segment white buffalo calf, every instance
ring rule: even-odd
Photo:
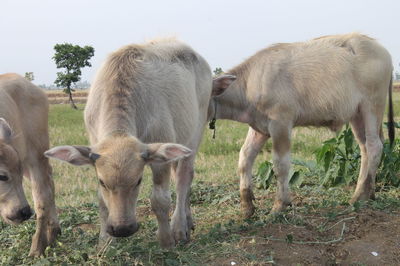
[[[276,197],[272,212],[278,212],[290,203],[288,176],[290,164],[290,145],[292,128],[299,126],[324,126],[336,131],[346,123],[350,123],[361,150],[361,166],[357,186],[351,201],[366,200],[374,197],[376,171],[379,163],[383,144],[382,123],[387,95],[389,94],[389,136],[392,143],[394,138],[393,116],[391,95],[392,61],[388,51],[372,38],[358,34],[347,34],[345,35],[327,36],[300,43],[287,43],[277,44],[260,51],[224,75],[213,80],[213,91],[214,97],[210,104],[210,116],[223,119],[230,119],[249,124],[250,128],[245,142],[240,153],[239,164],[241,204],[245,216],[251,216],[254,211],[251,175],[252,167],[256,156],[267,139],[271,137],[272,143],[274,169],[278,179]]]
[[[5,74],[0,76],[0,213],[6,223],[17,224],[31,217],[32,212],[26,200],[22,185],[23,176],[29,178],[32,184],[32,192],[37,219],[36,232],[32,240],[30,255],[37,256],[42,255],[46,247],[52,243],[60,230],[54,199],[54,185],[51,173],[52,169],[43,153],[49,148],[48,125],[48,106],[47,95],[40,89],[22,77],[16,74]]]
[[[136,209],[137,199],[145,165],[149,165],[153,173],[153,189],[151,197],[151,205],[159,224],[158,236],[162,247],[168,248],[174,246],[176,241],[189,239],[193,225],[189,201],[190,186],[193,178],[193,164],[207,118],[207,113],[211,92],[212,77],[210,69],[205,60],[188,46],[174,39],[165,39],[150,42],[140,45],[128,45],[111,54],[100,69],[91,87],[84,115],[91,146],[64,146],[56,147],[46,152],[46,156],[62,160],[75,165],[89,164],[95,167],[99,181],[99,192],[101,227],[100,237],[123,237],[131,235],[137,231]],[[175,175],[177,195],[176,209],[172,217],[171,228],[169,222],[170,197],[169,186],[171,174]]]

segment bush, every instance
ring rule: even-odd
[[[294,160],[292,164],[303,167],[290,173],[290,184],[301,185],[305,176],[319,176],[320,183],[326,187],[332,187],[340,185],[351,185],[357,182],[361,161],[361,156],[359,146],[355,140],[350,127],[347,125],[345,129],[336,137],[324,141],[322,146],[314,151],[316,163],[308,162],[300,160]],[[400,169],[400,139],[395,139],[392,148],[388,140],[384,143],[380,166],[379,166],[376,177],[376,182],[379,187],[389,186],[400,187],[400,181],[399,175]],[[261,163],[255,177],[255,180],[258,188],[268,189],[274,174],[271,162],[266,162]],[[396,128],[400,128],[400,124],[396,124]]]

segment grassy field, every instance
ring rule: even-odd
[[[240,216],[239,197],[239,182],[236,168],[239,151],[247,132],[246,125],[228,121],[217,121],[216,140],[212,139],[210,130],[206,130],[195,167],[195,179],[192,189],[192,209],[196,227],[191,242],[171,250],[160,250],[155,234],[157,223],[155,217],[151,212],[149,199],[151,188],[150,172],[146,170],[138,206],[138,218],[142,228],[132,237],[118,240],[100,250],[97,244],[99,227],[97,198],[96,194],[98,183],[93,169],[89,167],[73,167],[53,160],[56,199],[62,230],[62,234],[54,245],[46,250],[46,257],[34,259],[27,257],[35,223],[31,220],[19,226],[10,226],[0,222],[0,265],[26,264],[45,265],[58,264],[67,265],[71,264],[162,265],[241,265],[264,265],[268,264],[291,265],[350,263],[356,265],[371,264],[398,264],[400,256],[395,250],[400,247],[396,233],[400,235],[400,189],[386,188],[377,193],[377,200],[350,207],[347,202],[354,188],[342,187],[325,189],[318,184],[319,177],[309,176],[301,188],[293,187],[293,206],[271,223],[266,218],[273,202],[274,186],[267,191],[255,189],[257,211],[253,218],[245,220]],[[82,117],[83,105],[79,105],[79,111],[73,110],[67,105],[52,105],[50,112],[50,127],[51,145],[88,144]],[[326,139],[334,135],[325,129],[294,129],[293,138],[293,159],[314,160],[313,152]],[[358,240],[372,241],[369,232],[380,229],[395,235],[382,244],[385,250],[367,248],[368,257],[358,250],[358,257],[348,253]],[[270,141],[256,160],[255,167],[262,161],[270,158]],[[400,94],[395,94],[397,122],[400,114]],[[371,251],[383,252],[378,259],[371,255]],[[26,194],[30,195],[30,183],[25,181]],[[391,249],[385,246],[396,245]],[[378,238],[385,238],[383,233]],[[386,258],[384,252],[389,253]]]

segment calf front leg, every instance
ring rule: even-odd
[[[253,202],[254,198],[252,187],[253,187],[252,178],[252,169],[255,159],[260,151],[267,140],[269,136],[264,135],[249,127],[248,133],[245,141],[240,151],[238,167],[238,171],[240,176],[240,187],[241,209],[244,217],[247,218],[251,217],[254,213],[255,209]]]
[[[39,256],[43,254],[46,247],[54,242],[57,235],[61,232],[56,210],[54,194],[54,183],[52,177],[52,172],[51,167],[48,162],[48,159],[43,157],[37,162],[32,164],[29,168],[29,174],[32,185],[32,190],[33,198],[37,221],[36,222],[36,231],[32,239],[32,243],[29,255],[32,256]]]
[[[273,160],[273,165],[275,173],[277,177],[277,191],[275,201],[271,212],[272,214],[277,213],[285,209],[291,202],[289,188],[289,181],[290,157],[290,138],[291,126],[287,124],[281,122],[276,121],[272,121],[269,127],[269,131],[271,135],[272,140]]]
[[[157,234],[160,244],[162,248],[171,248],[175,246],[175,241],[172,234],[169,222],[169,212],[170,208],[171,200],[169,189],[171,167],[168,163],[167,165],[150,165],[153,173],[153,188],[151,196],[151,207],[157,218],[159,228]]]
[[[173,234],[176,241],[181,241],[186,242],[190,240],[190,235],[191,231],[194,227],[190,206],[190,188],[193,178],[194,174],[193,163],[194,160],[193,155],[180,161],[177,166],[175,173],[177,198],[176,201],[176,207],[174,213],[172,217],[171,225]]]

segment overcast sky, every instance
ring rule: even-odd
[[[92,45],[95,49],[95,56],[91,59],[92,67],[83,69],[82,81],[91,81],[100,64],[111,51],[130,43],[140,43],[145,40],[160,36],[169,36],[174,35],[194,48],[207,60],[212,68],[221,67],[226,70],[239,63],[260,49],[277,42],[286,42],[301,41],[323,35],[344,33],[357,31],[378,39],[392,54],[395,69],[399,70],[400,54],[399,20],[400,0],[333,0],[329,1],[315,0],[250,0],[236,1],[200,0],[196,1],[186,0],[171,0],[159,1],[145,0],[137,1],[63,0],[0,0],[0,73],[15,72],[22,74],[26,72],[34,72],[36,84],[52,84],[56,78],[57,70],[52,59],[54,44],[67,42],[80,45]]]

